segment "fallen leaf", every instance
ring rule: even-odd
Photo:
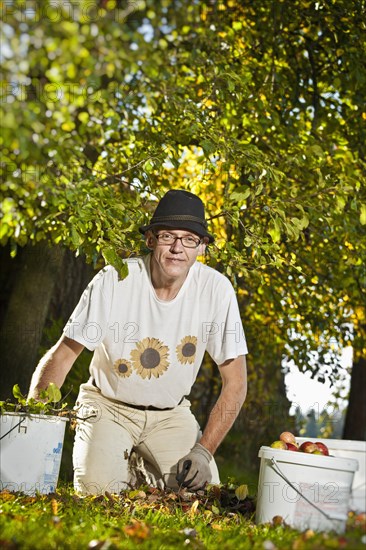
[[[303,537],[306,541],[307,540],[315,536],[315,532],[311,529],[309,529],[305,531]]]
[[[146,494],[144,491],[140,490],[133,490],[128,493],[128,497],[131,499],[144,498],[146,498]]]
[[[235,495],[238,500],[240,501],[245,500],[248,495],[248,486],[243,484],[243,485],[238,486],[235,491]]]
[[[56,499],[52,498],[51,501],[51,507],[53,515],[53,516],[57,516],[58,514],[58,503]]]
[[[277,515],[272,518],[272,522],[274,526],[282,525],[284,522],[283,517],[278,515]]]
[[[150,530],[148,526],[143,522],[141,522],[137,520],[132,520],[132,522],[124,527],[123,530],[124,532],[127,536],[139,539],[144,540],[148,538],[150,534]]]
[[[213,485],[209,487],[209,490],[212,495],[216,500],[220,500],[221,496],[221,491],[220,487],[216,485]]]
[[[10,491],[4,490],[0,492],[0,499],[4,501],[13,500],[16,498],[15,494],[8,492]]]
[[[195,501],[190,508],[189,515],[194,516],[197,512],[197,511],[199,504],[199,500],[195,500]]]

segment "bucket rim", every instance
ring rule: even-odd
[[[328,447],[330,449],[354,452],[366,452],[366,441],[359,440],[337,439],[323,438],[301,437],[296,437],[297,442],[301,443],[305,441],[317,441],[325,443]]]
[[[14,417],[24,417],[32,419],[43,420],[50,421],[52,418],[52,422],[54,422],[60,420],[68,422],[70,418],[63,416],[49,414],[21,412],[13,411],[7,411],[5,412],[0,413],[0,419],[3,417],[9,416]]]
[[[350,458],[319,455],[313,455],[310,453],[306,453],[287,450],[275,449],[268,446],[262,446],[259,450],[258,457],[262,459],[270,459],[274,458],[278,461],[282,463],[294,464],[306,466],[336,470],[340,470],[354,472],[359,469],[359,464],[358,460]]]

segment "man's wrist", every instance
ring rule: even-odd
[[[205,448],[209,453],[213,456],[217,448],[212,445],[203,437],[202,437],[198,444]]]

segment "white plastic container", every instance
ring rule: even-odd
[[[355,473],[352,488],[352,492],[350,502],[350,510],[354,511],[357,513],[366,512],[366,441],[343,440],[339,439],[311,438],[312,437],[304,438],[296,437],[297,442],[300,444],[305,441],[321,441],[328,447],[330,455],[341,458],[351,458],[357,460],[360,468]]]
[[[330,457],[286,450],[280,450],[265,446],[259,449],[258,455],[261,459],[258,487],[258,491],[256,515],[256,524],[271,522],[274,516],[280,516],[289,525],[299,530],[312,529],[316,531],[334,531],[338,533],[344,532],[349,508],[349,502],[354,474],[358,467],[357,461],[352,459]]]
[[[56,416],[13,413],[7,413],[0,416],[0,490],[6,489],[10,491],[21,491],[29,495],[33,495],[37,492],[46,494],[54,491],[57,485],[59,474],[64,437],[66,423],[67,419]]]

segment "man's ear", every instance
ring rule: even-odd
[[[204,238],[203,237],[202,242],[199,246],[199,254],[197,255],[203,256],[205,254],[206,248],[208,244],[208,239]]]
[[[153,250],[155,242],[155,237],[152,231],[148,230],[145,235],[145,240],[147,248],[148,248],[151,250]]]

